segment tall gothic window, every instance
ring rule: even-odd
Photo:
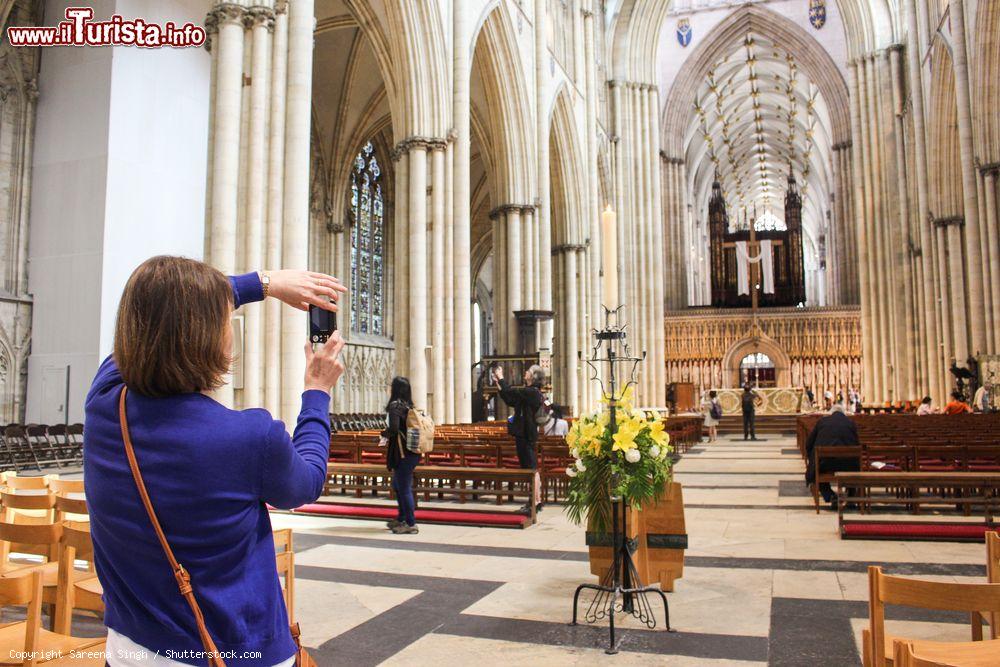
[[[356,156],[352,172],[351,201],[353,216],[353,226],[351,234],[351,330],[363,334],[384,335],[384,251],[385,245],[384,208],[381,171],[372,143],[368,141]]]

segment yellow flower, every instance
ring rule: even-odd
[[[652,441],[662,448],[669,443],[669,434],[664,431],[664,425],[662,421],[657,420],[649,423],[649,435]]]
[[[617,432],[614,434],[613,439],[612,451],[627,451],[637,446],[635,439],[638,434],[640,429],[636,427],[635,421],[627,421],[619,425]]]

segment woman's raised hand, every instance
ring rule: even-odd
[[[269,295],[291,306],[301,310],[307,310],[310,304],[335,312],[338,308],[336,304],[341,294],[347,292],[347,288],[336,278],[322,273],[300,270],[280,270],[267,272],[270,277]]]
[[[345,370],[344,362],[339,358],[345,342],[339,331],[334,331],[326,343],[317,346],[315,352],[311,343],[305,343],[306,368],[304,386],[305,390],[315,389],[326,392],[336,385]]]

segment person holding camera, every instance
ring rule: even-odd
[[[413,493],[413,473],[421,457],[420,453],[412,451],[407,447],[408,432],[407,421],[410,410],[414,407],[410,382],[406,377],[395,377],[391,383],[390,398],[386,408],[387,412],[387,428],[381,433],[386,442],[386,455],[387,469],[392,472],[392,487],[396,496],[398,511],[396,519],[387,522],[387,526],[394,534],[415,534],[419,532],[415,522],[415,505]]]
[[[545,373],[539,365],[532,365],[523,373],[524,387],[513,387],[505,381],[502,367],[498,365],[493,370],[493,378],[500,387],[499,396],[505,403],[515,411],[509,424],[509,433],[514,436],[519,464],[522,469],[530,469],[535,471],[535,492],[533,500],[537,511],[541,511],[541,486],[537,466],[536,444],[539,437],[539,429],[536,416],[546,400],[540,389],[544,386]]]
[[[111,666],[133,665],[120,656],[154,653],[190,657],[190,664],[212,649],[228,656],[257,655],[255,659],[228,658],[227,665],[292,666],[297,650],[276,570],[275,551],[267,505],[291,509],[318,499],[325,484],[330,441],[329,394],[346,369],[340,358],[344,343],[338,332],[316,349],[306,342],[304,389],[294,434],[288,435],[285,424],[262,409],[232,410],[213,399],[209,393],[224,384],[232,362],[233,338],[231,323],[234,308],[271,297],[304,311],[311,304],[332,311],[345,288],[338,280],[324,274],[293,270],[252,273],[229,278],[204,262],[160,255],[141,264],[127,281],[118,309],[112,354],[100,365],[86,398],[83,469],[96,571],[103,588],[108,660]],[[186,664],[169,658],[165,665]]]

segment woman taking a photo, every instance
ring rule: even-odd
[[[413,473],[421,457],[419,453],[411,451],[407,448],[408,433],[407,426],[407,417],[413,406],[411,387],[407,377],[395,377],[391,383],[390,397],[387,407],[387,428],[382,434],[387,442],[387,469],[392,472],[392,487],[395,493],[398,507],[397,518],[387,522],[387,526],[394,534],[415,534],[420,532],[415,523],[415,507],[412,487]]]
[[[112,667],[139,664],[122,657],[158,653],[158,665],[205,664],[205,641],[189,601],[178,590],[187,574],[208,635],[228,665],[291,666],[296,651],[276,570],[272,532],[267,505],[290,509],[317,499],[324,486],[330,439],[329,393],[345,370],[339,356],[344,343],[337,333],[323,346],[305,345],[305,381],[294,436],[264,409],[233,410],[215,401],[209,393],[223,385],[231,364],[233,309],[270,296],[305,311],[310,303],[332,310],[344,288],[334,277],[302,271],[252,273],[228,279],[206,263],[163,255],[147,260],[131,274],[118,307],[113,354],[101,364],[85,402],[84,475],[96,569],[104,594],[108,660]],[[140,494],[141,480],[169,548],[183,569],[175,574]],[[133,452],[136,474],[129,460]]]

